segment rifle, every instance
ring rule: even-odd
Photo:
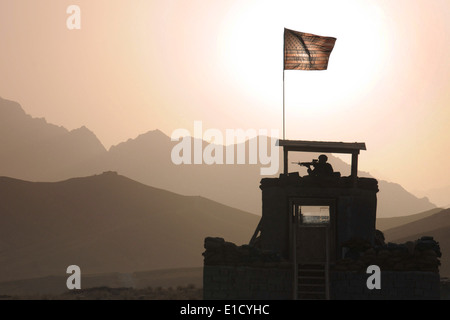
[[[313,159],[312,162],[292,162],[292,163],[307,167],[314,166],[318,163],[318,159]]]

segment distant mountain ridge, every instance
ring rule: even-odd
[[[222,237],[237,244],[248,243],[259,221],[258,216],[220,204],[202,197],[185,196],[142,184],[112,172],[108,172],[98,175],[71,179],[59,182],[31,182],[0,176],[0,282],[50,276],[66,276],[66,267],[77,264],[85,274],[92,274],[116,272],[129,273],[140,271],[172,268],[201,267],[203,263],[204,239],[209,236]]]
[[[1,170],[0,174],[29,180],[46,181],[57,180],[65,175],[76,176],[76,171],[72,168],[80,166],[84,163],[107,153],[105,148],[92,131],[84,127],[70,131],[62,127],[47,123],[45,119],[32,117],[26,114],[18,103],[0,98],[0,148]]]
[[[427,217],[435,214],[443,210],[443,208],[435,208],[421,213],[405,216],[395,217],[381,218],[377,218],[376,224],[376,228],[381,231],[389,230],[412,222],[420,220]]]
[[[436,188],[431,189],[423,191],[416,191],[415,195],[416,194],[428,197],[432,202],[439,206],[443,208],[450,208],[450,185],[447,185],[447,186]]]
[[[140,135],[134,139],[130,139],[106,150],[94,134],[85,127],[70,131],[48,123],[43,119],[35,119],[26,114],[18,103],[0,98],[0,156],[2,160],[0,175],[8,176],[31,181],[58,181],[74,177],[91,175],[110,170],[118,172],[139,182],[186,195],[200,195],[218,202],[256,214],[261,214],[260,165],[256,164],[224,165],[174,165],[171,160],[171,150],[179,142],[173,141],[161,131],[155,130]],[[425,198],[419,199],[403,189],[400,185],[379,180],[378,217],[402,216],[422,212],[436,207]],[[330,154],[329,161],[335,169],[345,175],[350,175],[349,165]],[[297,153],[291,156],[291,161],[309,161],[318,154]],[[301,174],[306,174],[305,169],[291,164],[290,171],[301,170]],[[282,169],[282,152],[278,149],[279,173]],[[359,176],[371,176],[367,173],[359,172]],[[249,140],[246,141],[247,158]],[[238,146],[232,146],[236,151]],[[209,144],[203,141],[204,146]]]

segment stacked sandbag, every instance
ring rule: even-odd
[[[227,265],[238,266],[242,265],[249,266],[254,266],[277,262],[281,262],[282,260],[279,254],[267,251],[263,251],[253,246],[247,245],[238,246],[231,242],[227,242],[222,238],[206,237],[204,244],[205,252],[203,253],[204,259],[204,265]]]
[[[368,242],[358,239],[354,239],[345,243],[344,248],[345,253],[344,258],[337,261],[335,266],[335,270],[344,271],[359,271],[364,272],[370,264],[379,266],[381,270],[388,271],[425,271],[438,273],[439,271],[441,253],[439,243],[435,241],[432,237],[423,237],[413,242],[411,241],[401,244],[389,243],[382,246],[371,246]]]

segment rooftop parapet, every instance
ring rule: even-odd
[[[335,176],[331,177],[323,177],[299,176],[298,172],[295,172],[288,175],[282,174],[277,178],[263,178],[260,183],[260,190],[272,187],[282,187],[289,186],[311,188],[355,188],[354,177],[350,176],[340,177]],[[378,181],[373,178],[357,177],[356,181],[357,188],[367,190],[378,192]]]

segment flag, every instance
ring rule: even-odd
[[[336,38],[319,36],[295,31],[284,28],[284,70],[326,70],[328,65],[329,57],[335,45]]]

